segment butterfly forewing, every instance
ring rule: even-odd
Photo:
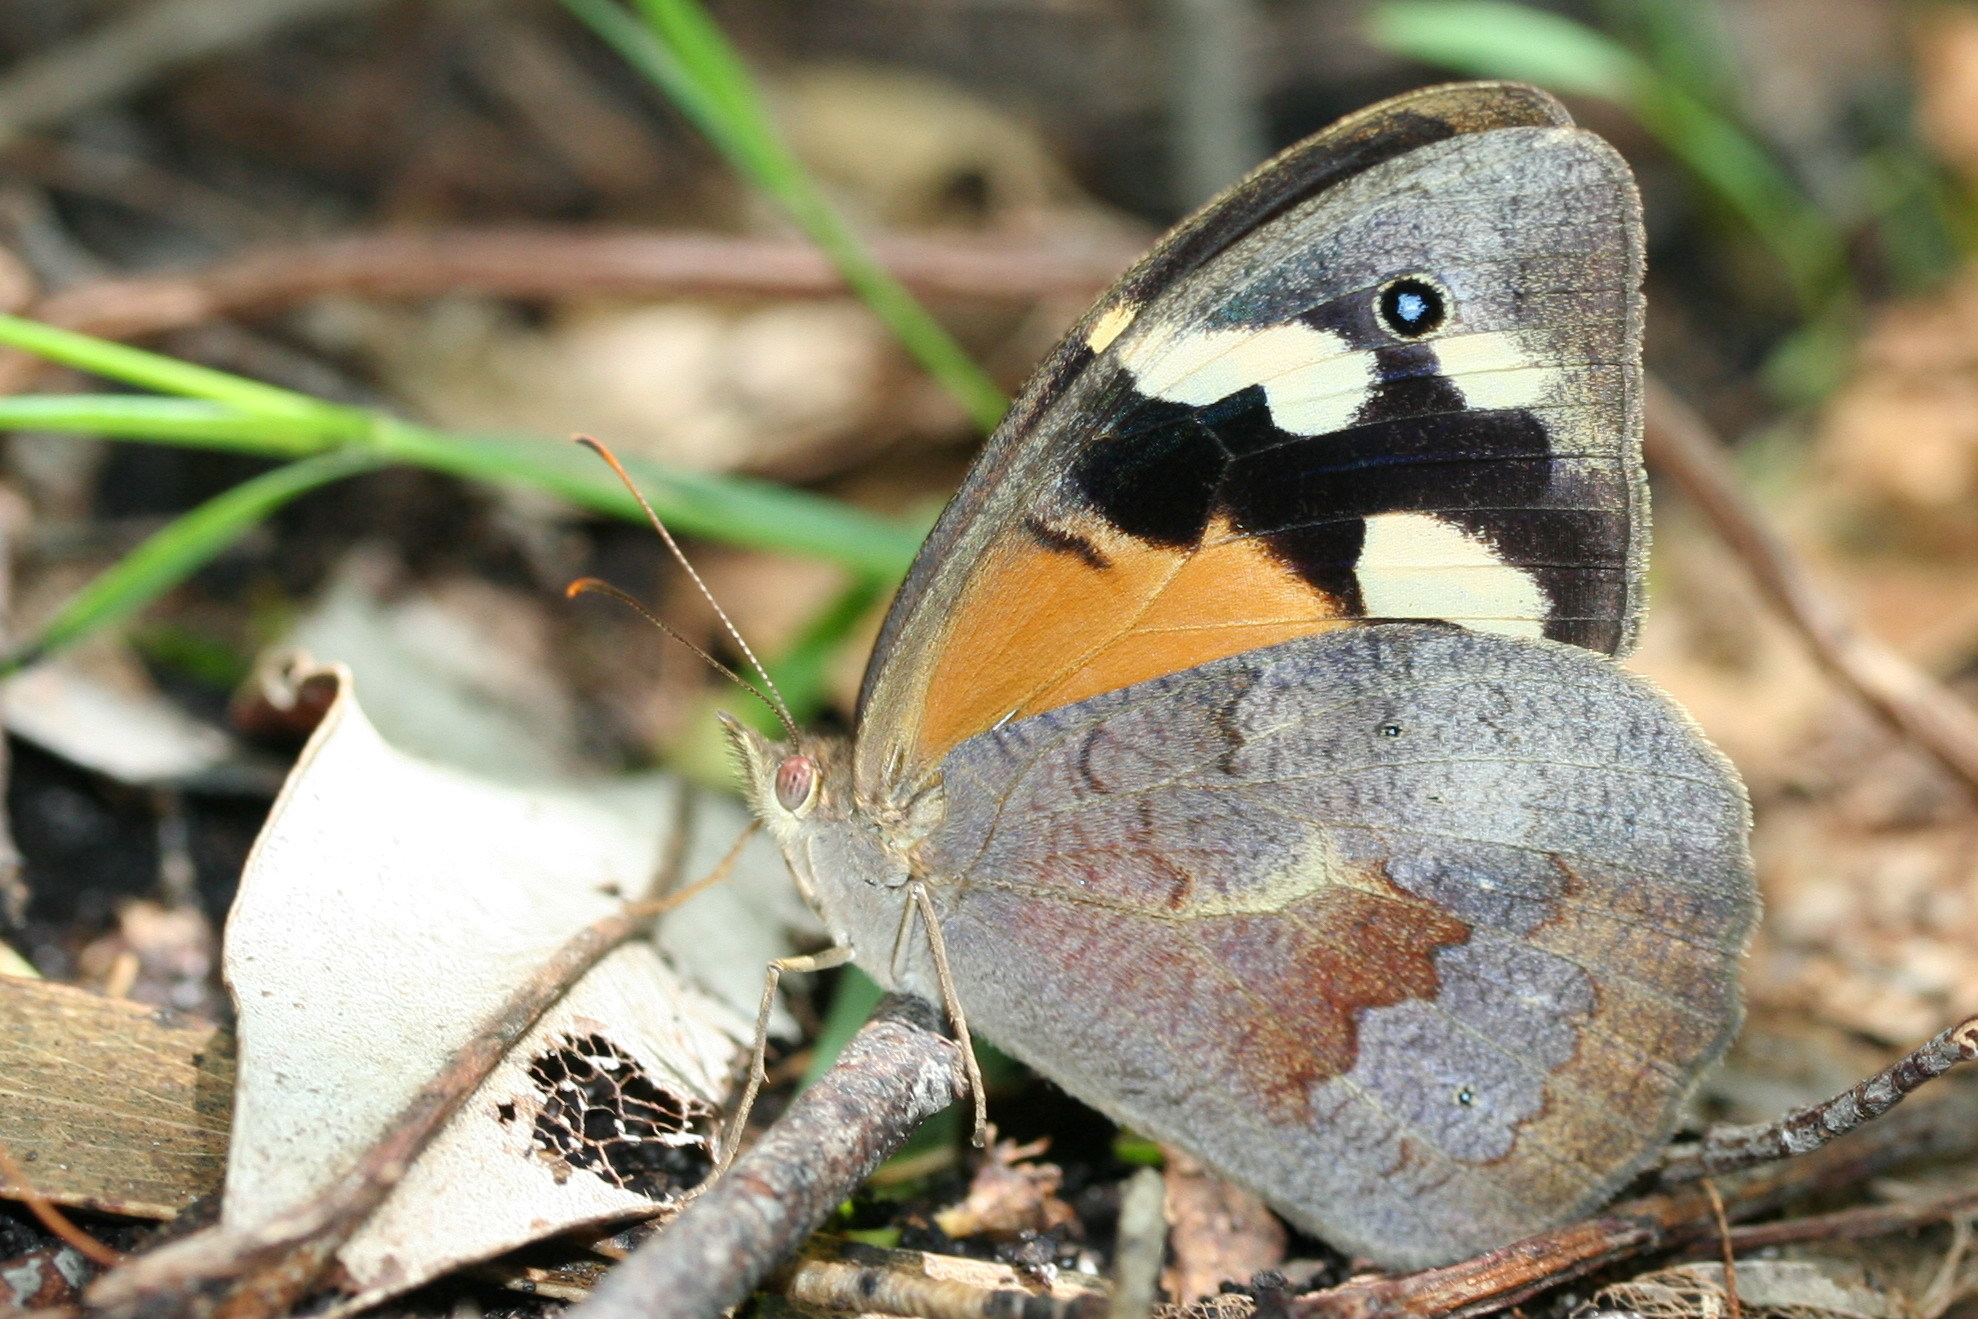
[[[1561,639],[1610,654],[1628,646],[1639,607],[1644,495],[1638,463],[1640,220],[1630,177],[1610,148],[1525,91],[1491,113],[1434,114],[1442,89],[1368,111],[1306,147],[1267,197],[1233,193],[1180,232],[1095,308],[994,443],[925,550],[876,651],[861,723],[859,774],[867,787],[918,779],[950,748],[983,729],[1211,660],[1367,619],[1441,619],[1484,631]]]

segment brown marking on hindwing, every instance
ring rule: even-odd
[[[1224,522],[1213,523],[1198,548],[1158,546],[1124,534],[1095,517],[1069,524],[1048,526],[1033,519],[997,538],[947,622],[924,688],[930,694],[912,759],[932,763],[960,742],[1009,718],[1021,718],[1221,658],[1347,624],[1338,602],[1284,566],[1261,539],[1235,536]]]
[[[1045,896],[1039,889],[992,887],[974,889],[972,924],[994,931],[999,960],[1022,963],[1039,996],[1094,1015],[1093,1029],[1146,1041],[1171,1056],[1167,1066],[1197,1071],[1208,1065],[1282,1124],[1310,1123],[1312,1087],[1351,1071],[1358,1055],[1357,1022],[1362,1011],[1414,999],[1434,999],[1440,988],[1434,961],[1439,950],[1469,939],[1470,928],[1437,904],[1406,894],[1370,871],[1349,884],[1329,885],[1275,913],[1189,916],[1186,872],[1163,858],[1121,853],[1116,864],[1137,867],[1143,911]]]

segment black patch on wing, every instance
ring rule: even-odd
[[[1203,419],[1203,411],[1186,405],[1140,398],[1121,416],[1121,430],[1091,444],[1079,459],[1072,477],[1082,497],[1115,527],[1147,543],[1176,549],[1198,545],[1212,513],[1215,494],[1226,463],[1225,451]]]
[[[1074,554],[1096,571],[1111,568],[1111,562],[1103,552],[1086,537],[1051,526],[1033,515],[1025,515],[1023,526],[1038,542],[1055,551]]]
[[[1350,614],[1365,613],[1356,574],[1369,516],[1428,511],[1481,540],[1504,562],[1533,571],[1550,604],[1545,636],[1606,652],[1618,646],[1626,594],[1625,512],[1583,508],[1586,492],[1559,488],[1546,427],[1526,409],[1469,410],[1457,385],[1438,373],[1433,341],[1374,349],[1379,382],[1350,425],[1332,433],[1301,437],[1273,424],[1261,385],[1200,408],[1130,394],[1103,436],[1085,448],[1069,477],[1077,498],[1121,531],[1150,543],[1179,549],[1198,546],[1211,519],[1223,514],[1237,530],[1262,537],[1273,555]]]

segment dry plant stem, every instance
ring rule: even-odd
[[[1696,1185],[1623,1202],[1605,1212],[1456,1264],[1400,1275],[1363,1277],[1294,1299],[1289,1312],[1298,1319],[1437,1319],[1475,1315],[1505,1309],[1604,1266],[1694,1239],[1713,1230],[1717,1219],[1707,1193]],[[1721,1183],[1727,1218],[1748,1218],[1814,1194],[1849,1186],[1913,1159],[1958,1157],[1978,1148],[1978,1095],[1960,1094],[1937,1103],[1904,1110],[1803,1158],[1739,1173]]]
[[[1720,1246],[1728,1319],[1743,1319],[1743,1310],[1737,1283],[1735,1252],[1730,1236],[1731,1230],[1721,1194],[1713,1181],[1707,1177],[1700,1182],[1709,1199]]]
[[[1917,1089],[1960,1064],[1978,1059],[1978,1017],[1969,1018],[1945,1031],[1889,1067],[1829,1100],[1792,1111],[1773,1123],[1712,1128],[1695,1144],[1672,1147],[1665,1157],[1660,1176],[1666,1184],[1694,1180],[1810,1152],[1884,1114]]]
[[[114,339],[183,328],[228,315],[273,312],[328,293],[413,299],[469,291],[514,298],[555,299],[583,296],[723,295],[814,296],[843,292],[843,281],[824,256],[804,241],[682,233],[517,226],[366,235],[261,249],[181,274],[112,278],[75,285],[34,305],[29,314],[53,324]],[[1067,246],[954,236],[938,239],[898,236],[874,240],[875,252],[888,269],[919,295],[1006,301],[1095,294],[1138,253],[1124,245]]]
[[[1978,1215],[1978,1189],[1964,1189],[1938,1197],[1911,1203],[1868,1206],[1763,1224],[1754,1224],[1731,1228],[1729,1242],[1734,1251],[1748,1252],[1767,1247],[1810,1241],[1857,1240],[1911,1231],[1922,1226]]]
[[[1648,384],[1645,450],[1650,466],[1681,486],[1748,570],[1763,595],[1801,635],[1819,663],[1901,733],[1930,754],[1974,792],[1978,792],[1978,713],[1942,684],[1860,628],[1829,598],[1817,589],[1792,551],[1765,525],[1763,516],[1744,492],[1722,444],[1688,405],[1652,377]]]
[[[106,1268],[114,1267],[123,1261],[124,1256],[83,1231],[44,1196],[39,1193],[4,1144],[0,1144],[0,1178],[16,1189],[21,1201],[35,1218],[52,1234],[92,1261]]]
[[[673,898],[630,905],[578,932],[511,995],[499,1013],[449,1058],[443,1069],[396,1116],[387,1132],[349,1171],[309,1202],[250,1231],[211,1229],[132,1260],[93,1284],[85,1299],[102,1315],[187,1316],[224,1315],[228,1319],[253,1319],[287,1312],[305,1295],[334,1254],[402,1179],[411,1162],[508,1051],[563,994],[604,956],[674,902]]]
[[[959,1048],[941,1031],[934,1007],[916,999],[889,994],[824,1077],[797,1097],[789,1109],[727,1173],[688,1206],[681,1216],[608,1276],[591,1301],[571,1312],[572,1319],[713,1319],[743,1300],[760,1280],[791,1255],[842,1201],[926,1119],[961,1097],[964,1086]]]

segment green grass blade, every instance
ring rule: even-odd
[[[695,0],[639,0],[647,22],[642,23],[614,0],[564,0],[564,4],[625,59],[656,83],[753,185],[779,204],[837,268],[850,287],[984,430],[994,427],[1008,404],[1000,390],[933,316],[872,257],[854,231],[833,208],[781,138],[741,58]]]
[[[0,673],[11,673],[76,641],[93,630],[124,620],[174,587],[238,540],[240,536],[294,498],[328,483],[381,465],[378,456],[356,451],[340,451],[301,460],[249,479],[172,521],[92,581],[62,607],[35,636],[0,661]]]
[[[0,343],[95,375],[168,394],[230,404],[245,410],[277,414],[305,414],[338,409],[308,396],[136,348],[19,317],[0,314]]]
[[[206,400],[135,395],[23,395],[0,397],[0,430],[32,430],[83,434],[120,439],[137,439],[236,451],[274,458],[299,458],[320,452],[347,438],[353,428],[348,419],[325,408],[318,414],[252,412]]]
[[[1841,234],[1824,213],[1777,164],[1769,153],[1740,127],[1683,89],[1664,80],[1643,88],[1629,107],[1650,131],[1724,202],[1781,263],[1805,311],[1816,312],[1847,284],[1846,250]]]
[[[1374,44],[1406,58],[1476,76],[1527,81],[1560,93],[1592,96],[1628,104],[1655,74],[1644,61],[1609,37],[1561,15],[1502,0],[1388,0],[1369,11],[1367,33]]]
[[[172,567],[181,558],[195,565],[223,549],[222,535],[240,533],[284,499],[344,472],[403,462],[473,481],[531,486],[604,514],[641,521],[641,507],[602,463],[575,445],[525,437],[455,437],[379,413],[267,389],[282,405],[267,408],[255,382],[11,316],[0,316],[0,341],[90,370],[116,368],[120,379],[203,392],[201,398],[110,395],[0,397],[0,431],[63,431],[305,461],[242,485],[181,519],[70,602],[34,646],[59,645],[136,607],[157,580],[162,590],[184,574]],[[684,471],[634,458],[626,466],[666,521],[682,534],[838,564],[861,579],[892,582],[907,570],[926,528],[881,518],[811,492],[753,479]]]

